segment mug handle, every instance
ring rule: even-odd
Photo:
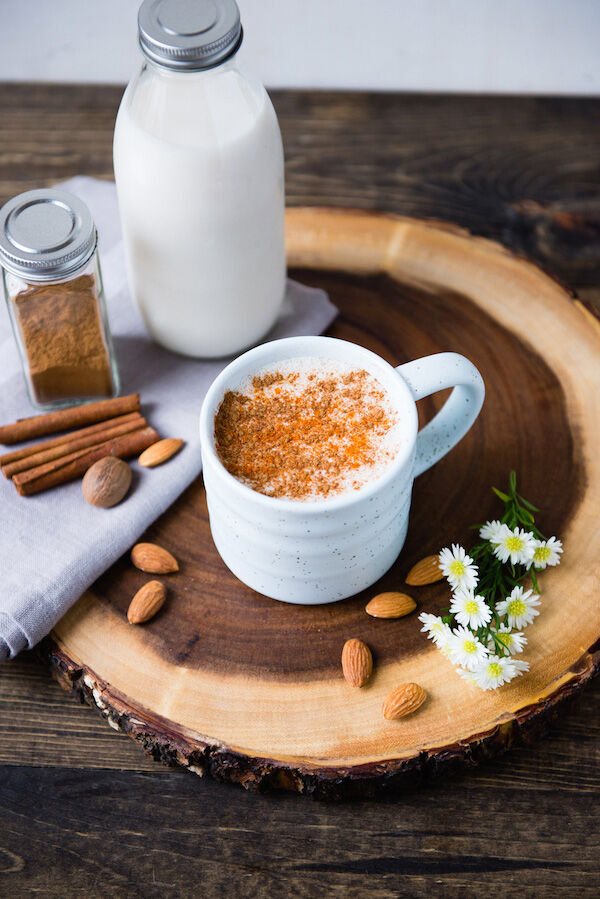
[[[420,430],[417,437],[414,476],[421,474],[445,456],[468,432],[481,410],[485,393],[484,382],[477,368],[462,355],[446,352],[425,357],[403,364],[396,369],[406,382],[415,401],[445,388],[454,387],[452,393],[442,408],[428,424]]]

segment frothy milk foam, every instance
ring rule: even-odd
[[[325,358],[308,356],[293,358],[265,366],[241,381],[234,391],[228,392],[215,417],[215,431],[217,451],[226,468],[241,481],[264,494],[307,501],[317,501],[354,492],[381,477],[406,440],[399,415],[387,391],[378,380],[355,364]],[[233,452],[228,455],[219,444],[219,423],[228,401],[238,397],[232,408],[241,412],[242,419],[231,418]],[[309,428],[304,442],[302,427],[312,415],[326,426],[322,440],[318,440],[319,429]],[[259,397],[255,419],[248,428],[239,421],[251,420],[248,401],[256,401]],[[257,486],[257,472],[265,461],[269,463],[264,482]],[[245,453],[242,444],[249,436],[257,441],[257,447]],[[361,456],[353,448],[364,449],[369,462],[356,465]],[[305,483],[307,492],[303,495],[299,485]],[[251,468],[242,468],[247,458]],[[230,462],[240,450],[241,465],[237,456]],[[277,467],[277,460],[282,460],[281,468]],[[286,460],[291,467],[286,472]]]

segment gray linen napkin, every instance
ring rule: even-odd
[[[109,511],[91,507],[82,500],[80,481],[32,497],[20,498],[11,483],[0,481],[1,501],[0,534],[0,570],[3,578],[0,594],[0,661],[36,644],[93,581],[110,566],[177,497],[197,477],[201,469],[198,427],[199,408],[210,383],[229,360],[205,362],[181,358],[160,348],[149,339],[127,289],[115,184],[78,176],[60,186],[82,198],[90,208],[100,236],[99,247],[110,322],[124,393],[141,392],[144,413],[162,436],[183,437],[187,446],[166,466],[147,471],[138,467],[135,488],[125,502]],[[320,333],[332,322],[337,311],[324,292],[289,281],[283,312],[267,339]],[[9,422],[34,413],[28,402],[6,308],[0,308],[0,421]]]

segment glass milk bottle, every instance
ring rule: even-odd
[[[275,323],[285,291],[284,194],[283,149],[276,115],[264,87],[241,72],[235,58],[242,40],[239,10],[234,0],[145,0],[138,14],[139,40],[146,61],[123,95],[115,127],[114,165],[130,287],[151,337],[170,350],[194,357],[216,357],[235,353],[261,340]]]

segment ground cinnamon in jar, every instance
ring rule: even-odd
[[[401,440],[398,417],[386,392],[377,380],[366,371],[340,363],[308,358],[291,360],[254,376],[246,386],[226,393],[215,416],[215,445],[220,460],[230,473],[251,488],[266,495],[301,500],[317,500],[356,490],[380,476],[397,453]]]
[[[8,201],[0,210],[0,262],[3,288],[30,398],[33,405],[44,410],[116,395],[120,389],[108,326],[97,247],[98,235],[89,209],[79,198],[63,190],[44,188],[24,192]]]
[[[110,397],[114,390],[109,356],[101,325],[94,276],[85,274],[69,281],[28,286],[13,298],[16,318],[29,364],[30,381],[35,400],[42,404],[79,397]]]

